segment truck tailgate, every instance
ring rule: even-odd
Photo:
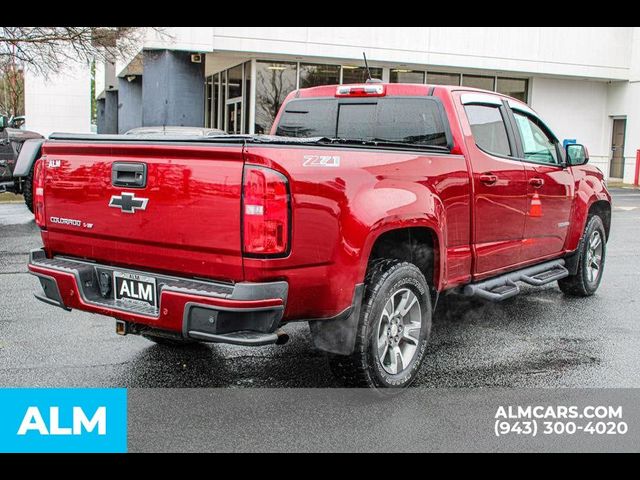
[[[161,143],[117,143],[48,141],[43,148],[45,179],[44,196],[48,253],[84,258],[113,265],[123,265],[140,269],[233,281],[243,280],[240,218],[243,153],[241,144],[210,145]],[[144,186],[133,186],[135,175],[145,174]]]

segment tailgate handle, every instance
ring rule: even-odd
[[[147,169],[145,163],[119,162],[112,163],[112,186],[131,187],[136,187],[141,188],[146,186]]]

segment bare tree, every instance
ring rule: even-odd
[[[13,63],[0,64],[0,114],[6,115],[10,117],[24,115],[24,79],[23,70],[19,68]]]
[[[291,72],[287,70],[287,67],[277,67],[264,71],[258,72],[258,83],[256,105],[257,103],[256,118],[256,125],[257,133],[267,133],[273,123],[282,104],[289,93],[295,89],[295,73],[292,78]]]
[[[0,27],[0,65],[11,63],[25,66],[45,75],[57,71],[64,65],[71,61],[90,62],[94,60],[107,60],[112,62],[116,59],[136,53],[144,34],[144,28],[136,27]],[[161,27],[149,27],[162,35],[166,35]]]

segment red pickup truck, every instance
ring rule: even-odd
[[[73,308],[114,317],[119,334],[139,334],[161,344],[179,345],[195,342],[222,342],[245,345],[281,344],[288,338],[282,326],[295,321],[308,321],[315,347],[327,352],[332,371],[350,385],[399,388],[411,384],[423,360],[431,328],[432,313],[441,292],[449,291],[497,302],[519,294],[519,284],[542,285],[555,281],[566,295],[590,296],[601,281],[611,217],[611,200],[600,170],[587,164],[588,154],[583,145],[562,145],[543,121],[527,104],[500,94],[461,87],[368,83],[298,89],[287,97],[268,136],[169,137],[56,134],[27,148],[22,162],[35,161],[33,205],[45,248],[31,252],[29,270],[39,278],[44,291],[35,297],[67,310]]]

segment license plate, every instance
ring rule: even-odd
[[[114,271],[115,300],[122,300],[136,304],[145,304],[157,307],[156,279],[152,277],[129,273]]]

